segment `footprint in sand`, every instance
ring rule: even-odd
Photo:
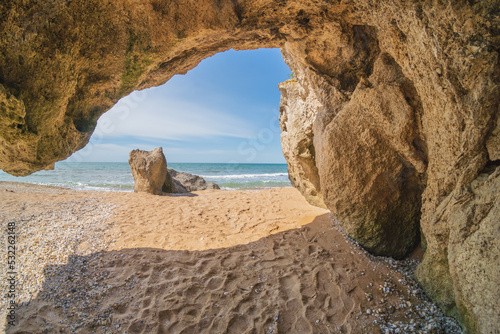
[[[306,333],[311,333],[312,329],[311,324],[306,320],[305,313],[306,310],[302,301],[302,296],[300,290],[300,281],[298,277],[294,275],[290,275],[280,279],[280,297],[285,300],[284,306],[280,312],[280,316],[278,322],[278,331],[286,333],[286,332],[299,333],[299,332]]]

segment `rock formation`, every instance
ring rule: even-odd
[[[500,323],[500,315],[492,302],[497,296],[498,274],[487,269],[500,267],[498,220],[498,174],[495,170],[499,163],[500,21],[498,0],[458,1],[358,0],[338,1],[286,0],[280,1],[186,0],[32,1],[11,0],[0,5],[0,168],[12,174],[25,175],[50,166],[86,145],[100,115],[133,90],[162,84],[175,74],[184,73],[206,57],[230,49],[252,49],[262,47],[281,47],[285,58],[296,77],[296,82],[281,87],[284,96],[282,106],[283,146],[290,165],[292,182],[310,201],[319,205],[323,201],[346,231],[373,252],[400,257],[407,253],[418,240],[419,224],[426,250],[416,275],[428,294],[446,310],[459,318],[470,332],[488,333]]]
[[[204,190],[209,189],[220,189],[218,185],[212,182],[207,182],[206,180],[199,176],[183,172],[179,172],[172,169],[168,169],[167,175],[162,189],[164,193],[186,193],[194,191]]]
[[[171,169],[168,169],[167,175],[161,190],[165,193],[188,193],[189,191],[183,186],[180,181],[173,178],[172,179],[171,172],[170,174]]]
[[[283,153],[288,165],[288,170],[289,178],[293,186],[297,188],[310,204],[320,207],[326,208],[321,192],[319,176],[315,160],[315,152],[313,143],[314,135],[313,137],[312,125],[317,113],[319,105],[313,94],[311,94],[294,79],[279,84],[279,88],[281,93],[280,115],[281,140]]]
[[[436,215],[440,219],[435,221],[436,225],[446,221],[450,226],[450,231],[447,242],[447,262],[436,263],[436,259],[429,256],[429,246],[423,263],[419,266],[417,274],[421,282],[427,289],[428,294],[442,302],[443,307],[451,312],[460,312],[465,327],[483,333],[494,333],[499,329],[500,310],[497,305],[500,298],[500,272],[499,267],[500,241],[500,166],[491,165],[482,170],[478,177],[468,185],[456,188],[446,197],[438,208]],[[430,280],[435,278],[439,279],[438,284]]]
[[[220,189],[218,185],[212,182],[208,182],[199,176],[183,172],[179,172],[172,169],[167,169],[167,162],[161,146],[152,151],[145,151],[137,149],[130,152],[129,162],[134,180],[134,192],[144,192],[156,195],[160,195],[164,193],[187,193],[193,191],[212,189]]]
[[[167,176],[167,163],[161,147],[159,147],[152,151],[134,150],[130,152],[129,162],[134,180],[134,192],[144,192],[156,195],[162,195],[162,187]]]
[[[308,161],[307,169],[303,168],[298,187],[308,199],[311,187],[316,194],[316,189],[324,189],[324,200],[337,218],[344,230],[372,253],[402,258],[414,249],[419,240],[419,220],[423,185],[422,178],[425,171],[425,152],[420,152],[413,144],[423,142],[418,133],[417,119],[422,109],[414,108],[406,101],[412,98],[414,87],[402,73],[400,68],[388,54],[381,54],[374,63],[371,76],[362,80],[352,93],[350,101],[331,121],[320,138],[315,138],[318,147],[325,147],[320,156],[320,163],[329,166],[318,171],[314,158],[314,152],[318,152],[313,143],[312,123],[315,118],[318,103],[315,98],[308,96],[306,101],[311,99],[312,108],[296,94],[297,90],[308,91],[296,82],[288,82],[282,86],[282,113],[283,149],[290,167],[290,179],[294,180],[296,161]],[[291,152],[288,143],[292,141],[289,137],[293,138],[296,143]],[[290,106],[290,92],[298,102]],[[308,183],[315,185],[307,187]]]

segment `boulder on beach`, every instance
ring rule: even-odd
[[[162,187],[167,176],[167,163],[161,147],[159,147],[152,151],[134,150],[130,152],[129,158],[129,162],[134,180],[134,192],[145,192],[156,195],[162,195]]]
[[[207,182],[206,180],[199,176],[183,172],[179,172],[172,169],[168,169],[167,176],[164,183],[162,190],[166,193],[187,193],[193,191],[203,190],[210,189],[220,189],[218,185],[212,182]]]
[[[189,193],[187,192],[209,189],[220,189],[218,185],[212,182],[208,182],[199,176],[183,172],[179,172],[172,169],[167,169],[167,162],[161,147],[152,151],[134,150],[130,152],[129,162],[134,179],[134,192],[146,192],[151,194],[160,195],[164,193]]]

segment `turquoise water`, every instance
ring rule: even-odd
[[[0,170],[0,181],[13,181],[65,187],[81,190],[114,191],[133,191],[134,182],[128,163],[66,162],[58,162],[53,171],[40,171],[26,177],[14,177]],[[201,176],[207,180],[217,183],[223,189],[259,189],[275,187],[284,187],[291,186],[288,176],[286,164],[255,164],[189,163],[168,163],[168,168]]]

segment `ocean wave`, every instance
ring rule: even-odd
[[[251,187],[241,187],[237,188],[227,187],[223,187],[219,188],[222,190],[233,191],[256,191],[268,189],[285,188],[293,187],[290,185],[284,185],[282,186],[271,186]]]
[[[129,192],[133,191],[134,186],[132,185],[113,184],[109,183],[99,184],[90,184],[79,182],[68,182],[64,183],[58,182],[33,182],[34,184],[67,188],[77,190],[98,191],[102,191],[106,192],[110,191],[123,192]]]
[[[41,171],[20,179],[0,171],[0,180],[5,181],[24,182],[68,188],[78,190],[101,191],[124,191],[131,192],[134,188],[134,181],[128,163],[57,163],[55,169],[51,171]],[[285,187],[290,186],[286,165],[280,166],[276,165],[256,164],[249,165],[239,164],[182,164],[176,165],[172,164],[176,170],[183,171],[204,177],[208,181],[213,181],[224,189],[263,189],[271,187]]]
[[[132,192],[133,190],[133,186],[131,187],[115,187],[117,186],[110,187],[90,186],[86,185],[88,186],[76,190],[87,190],[92,191],[119,192]]]
[[[242,189],[260,189],[273,188],[288,187],[292,185],[288,182],[272,181],[248,181],[246,182],[225,182],[217,184],[223,189],[229,189],[233,190]]]
[[[265,173],[261,174],[244,174],[224,175],[199,175],[204,178],[219,179],[241,179],[252,178],[271,177],[288,176],[288,173]]]

